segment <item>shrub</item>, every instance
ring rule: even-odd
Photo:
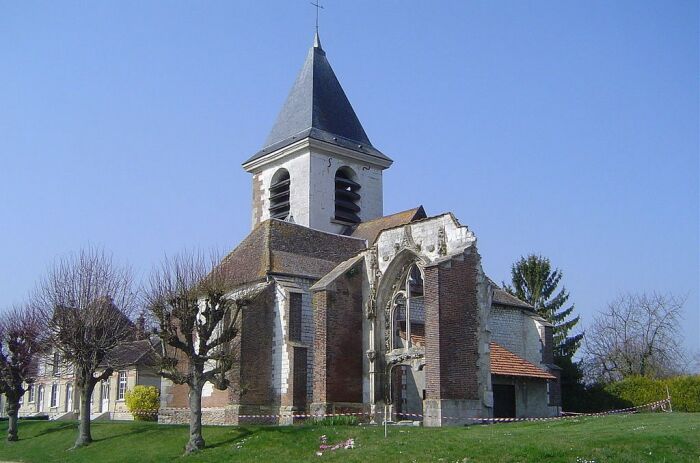
[[[687,412],[700,412],[700,374],[693,376],[681,376],[670,378],[664,381],[669,388],[673,410]]]
[[[160,403],[159,391],[156,387],[150,386],[137,385],[131,390],[127,390],[125,394],[125,400],[127,408],[133,416],[136,421],[157,421],[157,416]]]
[[[314,418],[311,423],[318,426],[354,426],[359,424],[359,419],[355,416],[328,416],[330,417],[318,418]]]
[[[632,377],[607,385],[604,391],[636,406],[642,405],[667,398],[667,387],[671,397],[672,406],[674,411],[691,412],[700,412],[700,375],[694,376],[680,376],[663,379],[654,379],[640,376]]]

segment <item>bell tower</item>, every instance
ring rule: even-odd
[[[372,145],[344,92],[322,49],[319,37],[316,32],[313,45],[295,82],[262,149],[242,164],[243,168],[253,175],[253,199],[252,226],[270,218],[290,221],[312,228],[333,233],[343,233],[355,224],[383,216],[382,172],[394,162]]]

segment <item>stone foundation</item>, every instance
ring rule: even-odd
[[[428,399],[424,401],[424,416],[423,425],[427,427],[437,427],[451,425],[460,425],[473,423],[475,418],[486,416],[480,400],[454,399]]]

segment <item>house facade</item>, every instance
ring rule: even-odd
[[[108,379],[96,385],[92,397],[91,407],[89,412],[93,420],[129,420],[134,419],[125,406],[125,392],[137,385],[153,386],[160,389],[160,377],[157,370],[155,341],[145,339],[126,343],[116,348],[112,353],[114,363],[120,365]],[[46,416],[52,420],[70,420],[78,418],[80,411],[80,396],[76,385],[73,365],[64,362],[57,350],[40,359],[37,365],[38,373],[36,381],[30,385],[22,398],[19,413],[19,417]]]

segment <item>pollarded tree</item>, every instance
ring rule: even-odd
[[[44,320],[38,310],[29,305],[25,307],[16,307],[3,313],[0,317],[0,393],[6,394],[6,410],[8,417],[8,430],[7,441],[18,441],[18,420],[19,402],[29,386],[36,380],[36,364],[46,347],[46,332]]]
[[[159,335],[165,346],[161,368],[161,375],[177,384],[186,384],[189,388],[190,434],[185,453],[192,453],[204,448],[205,442],[202,436],[202,390],[207,381],[222,391],[230,385],[226,373],[235,365],[236,357],[233,345],[239,332],[237,323],[241,309],[247,300],[234,299],[228,295],[225,274],[216,264],[216,258],[207,259],[200,253],[183,253],[173,258],[166,258],[159,269],[155,270],[150,277],[150,286],[146,293],[146,305],[156,322]]]
[[[569,298],[569,294],[563,286],[560,291],[556,292],[563,273],[558,269],[552,270],[550,260],[542,256],[531,254],[526,257],[521,257],[512,267],[512,286],[504,284],[505,290],[522,300],[527,302],[535,308],[538,314],[553,324],[554,352],[555,358],[566,358],[571,359],[580,346],[583,338],[582,332],[569,337],[570,331],[579,323],[579,317],[570,318],[574,310],[574,305],[564,308]]]
[[[133,288],[131,271],[128,267],[118,265],[102,250],[90,248],[57,261],[41,282],[36,294],[36,302],[46,319],[53,348],[57,350],[64,362],[73,366],[75,371],[76,385],[80,391],[80,418],[75,448],[92,443],[90,423],[90,404],[95,385],[110,377],[114,370],[122,366],[112,363],[118,360],[109,353],[120,344],[133,339],[134,325],[130,318],[135,309],[136,297]]]

